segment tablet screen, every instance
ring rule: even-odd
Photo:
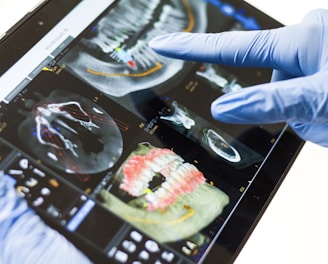
[[[253,184],[287,130],[285,124],[259,126],[223,124],[216,121],[210,115],[210,105],[217,97],[270,79],[270,71],[261,69],[235,69],[212,64],[193,63],[162,57],[149,48],[148,43],[153,37],[172,32],[217,32],[235,30],[256,30],[280,25],[237,2],[223,2],[218,0],[116,1],[97,1],[85,0],[80,3],[12,67],[1,76],[1,109],[0,116],[2,160],[1,166],[5,173],[15,184],[17,191],[44,218],[69,237],[92,258],[95,251],[107,259],[121,263],[202,263]]]

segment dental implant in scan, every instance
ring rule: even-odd
[[[207,182],[202,172],[194,165],[186,161],[172,150],[165,148],[158,148],[146,142],[139,144],[138,148],[131,153],[116,174],[116,181],[112,186],[117,185],[117,191],[106,189],[102,190],[101,195],[105,205],[109,210],[123,218],[153,238],[160,242],[170,242],[177,241],[192,236],[204,228],[222,213],[225,206],[229,203],[229,196],[221,190]]]
[[[34,98],[25,100],[25,109],[20,109],[19,113],[25,116],[24,121],[18,126],[19,136],[20,140],[29,152],[50,166],[70,174],[89,174],[101,172],[112,167],[122,154],[123,146],[123,140],[119,129],[116,123],[106,111],[90,100],[80,95],[60,90],[55,90],[46,97],[36,92]]]
[[[98,89],[105,94],[116,97],[121,97],[135,91],[139,91],[157,86],[172,78],[183,69],[185,62],[164,57],[157,54],[148,46],[148,42],[155,37],[163,34],[182,31],[187,32],[205,32],[207,27],[206,10],[206,2],[199,0],[133,0],[122,0],[111,10],[106,14],[79,40],[78,44],[71,48],[59,63],[78,77]]]

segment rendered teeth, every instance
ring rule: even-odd
[[[160,172],[162,168],[161,165],[158,164],[154,162],[147,162],[147,163],[152,170],[153,171],[156,173]]]
[[[138,196],[143,195],[146,188],[147,190],[149,181],[153,178],[153,173],[149,170],[145,169],[141,172],[140,173],[138,181],[133,181],[133,183],[132,183],[125,181],[124,180],[123,187],[124,185],[123,189],[124,189],[130,193],[131,195]]]
[[[120,33],[121,34],[117,34],[116,40],[117,40],[123,41],[129,38],[129,35]]]
[[[177,10],[171,9],[169,13],[168,13],[165,18],[167,21],[165,22],[171,21],[175,21],[176,23],[185,24],[186,22],[186,17],[184,13],[183,13],[179,10]]]
[[[117,35],[112,36],[108,36],[106,37],[110,39],[118,46],[120,46],[122,42],[123,43],[128,37],[129,36],[119,34]]]
[[[146,59],[148,60],[149,64],[153,65],[155,62],[160,61],[159,57],[148,45],[144,48],[144,52],[143,53]]]
[[[154,163],[155,163],[160,166],[161,166],[161,169],[164,165],[165,167],[168,163],[170,161],[166,159],[165,155],[157,157],[154,159]]]
[[[176,160],[172,162],[171,165],[171,171],[177,171],[178,167],[180,166],[183,161],[179,160]]]
[[[178,197],[189,192],[193,192],[198,185],[203,183],[205,179],[204,179],[202,174],[193,164],[187,163],[178,155],[168,149],[151,148],[145,155],[137,155],[129,159],[123,169],[125,177],[121,183],[120,188],[126,191],[131,195],[137,197],[143,196],[147,202],[147,210],[149,211],[166,208],[175,202]],[[145,191],[149,187],[149,183],[155,174],[160,172],[166,179],[156,191],[147,194]],[[143,169],[139,170],[140,165],[136,166],[141,160]]]
[[[145,197],[145,199],[148,201],[146,202],[152,203],[156,202],[156,198],[154,194],[152,192],[151,194],[147,194]]]
[[[104,53],[109,53],[113,51],[116,46],[115,43],[111,43],[106,40],[107,41],[102,41],[101,39],[97,38],[93,39],[92,42],[96,44]]]
[[[181,175],[177,173],[172,173],[172,177],[167,180],[170,182],[172,181],[173,182],[175,181],[181,184],[185,184],[185,181],[183,177],[181,177]]]
[[[162,158],[165,162],[167,164],[173,162],[173,161],[182,162],[183,160],[180,156],[173,154],[175,155],[171,154],[168,154],[162,157]]]
[[[121,30],[125,28],[131,28],[131,24],[126,20],[122,19],[122,18],[119,14],[113,13],[115,14],[111,14],[110,19],[104,18],[100,23],[100,25],[104,28],[104,32],[107,29],[111,29],[111,32],[107,31],[112,34],[114,33],[118,33]]]
[[[131,49],[129,50],[129,54],[131,54],[131,56],[135,58],[135,59],[141,67],[146,68],[152,67],[156,62],[156,58],[157,57],[150,55],[155,53],[151,52],[153,53],[149,53],[150,48],[149,48],[147,43],[143,40],[139,40],[135,46]]]
[[[160,16],[159,20],[163,22],[163,21],[167,20],[166,19],[174,9],[173,10],[172,6],[168,5],[164,5],[162,11],[162,12]]]
[[[139,52],[138,56],[139,54],[138,58],[140,58],[136,61],[139,63],[140,63],[143,68],[150,68],[152,65],[150,61],[143,55],[145,54],[140,54]]]
[[[133,195],[139,196],[143,194],[144,190],[148,187],[148,182],[139,181],[135,181],[137,182],[134,182],[133,191]]]
[[[160,200],[164,198],[167,194],[166,190],[163,188],[161,188],[157,190],[154,194],[155,194],[157,199],[161,199]]]
[[[152,180],[153,176],[153,174],[150,170],[146,170],[146,168],[142,173],[141,180],[142,178],[145,182],[149,183],[148,182]]]
[[[160,4],[160,0],[156,0],[150,1],[148,0],[146,1],[150,8],[154,9]]]
[[[137,63],[137,65],[143,67],[141,68],[146,68],[146,64],[143,62],[143,58],[141,54],[139,53],[133,53],[133,56],[134,58]]]
[[[177,173],[177,177],[180,177],[181,180],[182,178],[185,183],[189,181],[191,179],[189,179],[191,175],[190,171],[192,171],[188,167],[187,163],[185,163],[181,165],[178,169]]]
[[[165,34],[171,32],[179,31],[184,26],[182,25],[180,26],[179,24],[175,23],[167,23],[167,24],[156,22],[154,25],[155,30],[156,28],[157,34]],[[166,22],[168,22],[167,20]],[[173,22],[175,22],[174,20]]]
[[[177,183],[175,182],[185,183],[185,180],[184,182],[183,177],[180,177],[182,176],[175,173],[172,173],[172,176],[166,179],[166,182],[173,185]]]
[[[180,29],[184,26],[185,22],[185,15],[179,10],[177,10],[173,9],[173,7],[169,5],[166,5],[163,7],[163,11],[161,15],[160,16],[159,22],[156,23],[156,25],[159,29],[165,26],[167,28],[173,27],[172,28],[173,31],[177,29],[178,28],[173,26],[179,25]]]
[[[172,186],[169,181],[164,182],[161,186],[163,189],[164,187],[164,190],[168,191],[166,192],[171,192],[172,188]],[[173,184],[175,183],[171,181]]]
[[[143,13],[147,15],[142,16],[144,20],[147,20],[147,23],[151,18],[152,20],[152,15],[157,6],[159,5],[160,1],[156,0],[157,1],[150,1],[146,0],[148,1],[142,1],[138,2],[138,4],[140,7],[139,11],[140,10],[145,12]]]
[[[172,32],[177,30],[181,30],[185,25],[185,17],[183,16],[181,16],[181,18],[173,16],[169,13],[170,12],[172,11],[172,8],[169,9],[165,9],[169,11],[169,12],[163,12],[160,17],[158,22],[154,23],[154,28],[158,29],[159,30],[163,30],[168,32]]]
[[[125,14],[124,19],[126,19],[129,23],[130,21],[130,25],[134,23],[140,23],[138,24],[144,23],[148,23],[152,17],[152,16],[145,12],[145,6],[140,6],[139,8],[132,5],[131,6],[127,5],[125,6],[126,10],[124,13]],[[126,15],[127,14],[129,15]]]
[[[152,30],[148,32],[147,33],[147,38],[146,39],[150,41],[152,39],[158,36],[159,36],[157,32],[153,29],[154,30]]]
[[[168,5],[167,5],[162,8],[164,9],[168,9],[167,12],[167,14],[173,17],[175,17],[181,19],[185,17],[185,15],[181,10],[173,8],[172,6]]]
[[[171,32],[169,31],[164,27],[162,27],[158,26],[158,22],[154,24],[154,29],[152,30],[155,34],[156,36],[163,35]]]
[[[154,12],[160,3],[160,0],[155,0],[151,1],[147,0],[140,0],[134,1],[132,5],[124,4],[125,0],[120,3],[114,11],[111,12],[109,16],[101,20],[99,24],[100,30],[99,36],[91,41],[103,50],[104,53],[110,53],[110,55],[114,60],[119,61],[117,55],[113,54],[116,48],[121,46],[130,36],[138,32],[143,27],[149,24],[153,17]],[[182,30],[185,25],[185,14],[179,10],[174,9],[171,5],[164,5],[158,22],[154,23],[154,28],[148,32],[144,40],[139,40],[134,47],[127,51],[135,61],[138,67],[147,68],[153,67],[158,62],[165,60],[162,56],[160,56],[147,46],[148,41],[156,36],[178,31]]]
[[[188,163],[184,163],[182,167],[183,172],[186,174],[186,178],[188,178],[192,176],[192,171],[196,169],[195,168],[192,164]]]

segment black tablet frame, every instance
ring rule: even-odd
[[[244,195],[235,212],[231,217],[213,246],[209,251],[204,263],[232,263],[236,258],[271,201],[279,188],[298,154],[301,150],[304,143],[290,128],[286,128],[278,143],[268,157],[264,165],[259,172],[253,183]],[[34,12],[27,15],[12,28],[7,33],[0,41],[0,58],[1,56],[0,74],[2,74],[41,38],[76,5],[81,1],[78,0],[49,0],[40,5]],[[243,1],[233,0],[233,4],[241,8],[245,8],[250,9],[256,18],[267,28],[275,28],[283,25],[274,19]],[[72,238],[74,243],[79,246],[78,239]],[[88,245],[83,245],[81,249],[85,249]],[[58,230],[66,235],[68,234],[60,230]],[[238,71],[238,69],[232,69],[232,71]],[[55,224],[53,227],[58,228]]]

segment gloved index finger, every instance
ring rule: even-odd
[[[294,75],[300,75],[300,70],[298,66],[297,58],[296,54],[297,50],[288,40],[288,33],[289,29],[285,28],[278,28],[280,29],[253,31],[235,31],[219,33],[174,33],[160,36],[149,42],[149,46],[160,54],[165,56],[184,60],[205,62],[233,66],[262,67],[267,68],[273,68],[289,72]]]

